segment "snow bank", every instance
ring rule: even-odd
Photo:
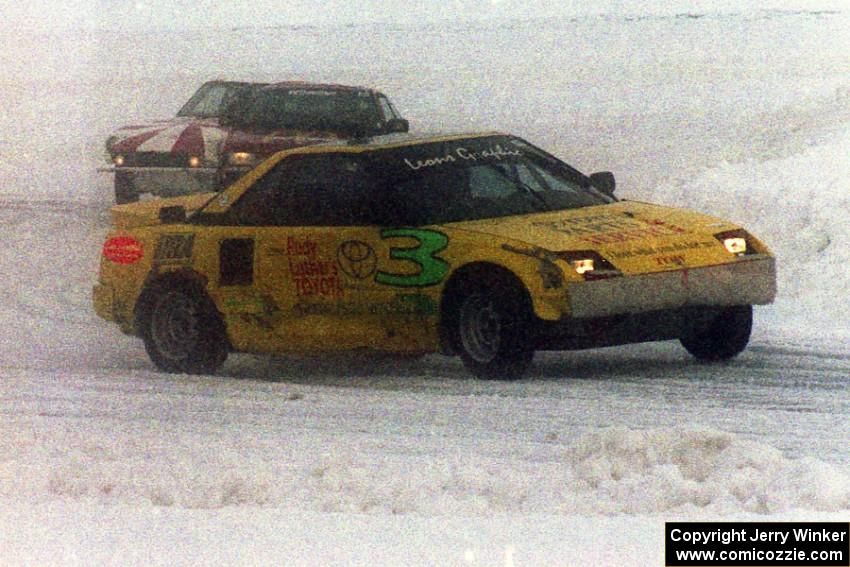
[[[733,435],[710,430],[656,431],[609,430],[583,436],[570,453],[572,467],[580,486],[585,488],[598,508],[606,512],[640,513],[709,511],[724,514],[740,512],[771,514],[794,509],[830,511],[850,509],[850,478],[832,466],[813,459],[789,460],[774,448],[740,439]]]
[[[545,462],[502,460],[472,451],[462,453],[456,449],[440,456],[367,455],[339,446],[319,456],[297,455],[281,448],[280,456],[245,454],[233,439],[222,443],[216,452],[207,451],[205,439],[192,435],[144,437],[125,445],[87,434],[65,431],[50,441],[22,434],[5,438],[0,446],[6,458],[0,465],[0,493],[4,499],[26,497],[32,501],[59,500],[197,509],[214,509],[243,506],[331,513],[432,516],[489,516],[507,514],[587,515],[724,514],[772,514],[800,511],[832,512],[850,509],[850,477],[834,466],[811,458],[789,459],[773,448],[713,430],[642,430],[610,429],[581,436],[570,447],[554,450]]]
[[[837,131],[833,139],[812,145],[785,157],[752,157],[736,163],[720,163],[690,180],[663,184],[652,193],[654,198],[666,203],[705,211],[741,222],[771,247],[778,257],[779,279],[779,298],[776,306],[768,311],[767,320],[773,325],[808,329],[820,333],[850,335],[850,302],[835,299],[850,297],[850,191],[850,121],[832,125]],[[836,103],[850,110],[850,90],[836,94]]]
[[[690,513],[700,511],[723,514],[744,512],[772,514],[794,510],[834,511],[850,509],[850,477],[828,464],[811,459],[790,460],[771,447],[738,439],[734,435],[713,431],[627,430],[619,429],[584,435],[555,462],[520,466],[511,462],[491,461],[476,462],[459,455],[450,461],[413,463],[417,475],[403,474],[403,468],[385,462],[366,464],[351,456],[326,462],[311,471],[311,482],[324,510],[339,512],[415,513],[420,515],[541,514],[569,515]]]

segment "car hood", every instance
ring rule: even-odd
[[[540,249],[551,252],[584,251],[596,251],[623,273],[643,273],[673,269],[714,265],[735,260],[715,235],[727,231],[741,229],[738,225],[721,219],[686,210],[632,201],[622,201],[616,203],[555,212],[444,224],[446,231],[469,231],[496,237],[503,243],[503,249],[538,256]]]
[[[107,141],[107,152],[111,155],[127,155],[135,153],[192,155],[199,157],[208,165],[218,165],[226,152],[249,152],[262,158],[282,150],[337,141],[343,136],[333,132],[286,129],[269,130],[248,128],[244,129],[221,126],[217,118],[176,117],[168,120],[159,120],[123,127],[114,132]]]
[[[158,120],[124,126],[113,132],[107,140],[106,147],[108,153],[125,155],[137,152],[170,153],[185,153],[203,157],[224,140],[226,130],[220,126],[216,118],[175,117],[170,119]]]
[[[260,129],[233,129],[229,134],[223,145],[222,152],[248,152],[263,157],[268,156],[279,151],[300,147],[334,142],[344,138],[341,134],[325,131],[315,131],[291,129],[264,130]]]

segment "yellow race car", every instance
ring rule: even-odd
[[[487,379],[514,379],[524,374],[536,350],[580,349],[637,342],[677,339],[698,359],[723,361],[745,349],[752,328],[752,305],[772,303],[776,292],[775,259],[764,244],[735,223],[681,209],[616,199],[613,174],[603,172],[587,176],[517,136],[490,133],[436,137],[386,136],[362,144],[313,146],[278,152],[222,192],[116,206],[112,210],[114,227],[104,243],[99,278],[93,293],[96,313],[142,339],[155,366],[169,372],[208,373],[218,369],[230,352],[271,353],[367,350],[409,356],[435,352],[459,355],[472,374]]]

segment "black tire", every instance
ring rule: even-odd
[[[713,317],[706,321],[697,323],[693,329],[680,339],[681,343],[688,352],[696,358],[703,361],[721,361],[733,358],[746,348],[751,334],[753,318],[752,305],[726,307],[721,310]]]
[[[131,203],[139,201],[140,196],[134,185],[132,180],[129,174],[125,172],[116,172],[115,175],[114,185],[115,199],[116,204],[122,204]]]
[[[212,373],[223,364],[229,354],[229,345],[224,324],[214,304],[205,293],[196,286],[187,282],[176,282],[152,289],[146,301],[147,307],[141,322],[142,337],[149,357],[160,370],[173,373],[204,374]]]
[[[532,362],[534,355],[534,347],[529,331],[533,315],[527,294],[518,283],[507,281],[503,278],[487,278],[476,283],[468,282],[460,292],[453,336],[454,343],[465,366],[478,378],[492,380],[513,380],[521,378]]]

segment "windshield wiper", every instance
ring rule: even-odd
[[[514,176],[510,175],[499,167],[496,166],[492,168],[497,171],[502,176],[509,181],[522,189],[533,198],[538,201],[543,205],[543,210],[540,212],[547,212],[553,209],[541,193],[536,191],[532,188]]]

